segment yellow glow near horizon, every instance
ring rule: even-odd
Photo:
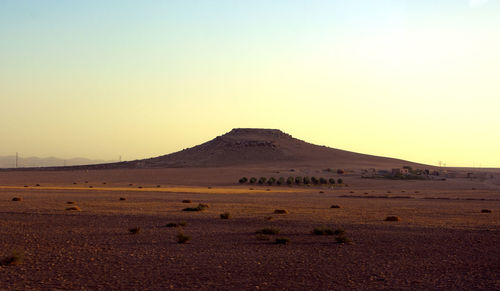
[[[500,74],[499,1],[464,1],[455,3],[428,1],[388,1],[384,4],[369,2],[322,2],[256,1],[252,3],[236,3],[229,1],[196,4],[179,1],[140,4],[110,2],[96,10],[97,2],[42,5],[33,1],[0,4],[0,28],[4,41],[0,49],[0,134],[2,138],[0,156],[20,152],[22,156],[84,157],[111,160],[121,156],[126,160],[162,155],[199,144],[237,127],[277,128],[309,142],[363,153],[393,157],[429,164],[444,162],[449,166],[467,166],[500,167],[500,137],[494,132],[500,125],[500,83],[497,79]]]

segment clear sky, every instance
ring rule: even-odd
[[[500,167],[500,0],[365,0],[324,1],[316,0],[247,0],[110,1],[0,0],[0,155],[73,157],[80,156],[98,159],[136,159],[162,155],[196,145],[237,127],[277,128],[309,142],[364,153],[394,157],[431,164],[443,161],[449,166],[467,166]]]

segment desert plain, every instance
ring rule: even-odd
[[[109,290],[113,289],[144,290],[372,290],[382,289],[427,290],[499,290],[500,283],[500,173],[492,169],[488,179],[453,178],[430,180],[407,180],[363,179],[356,170],[330,176],[343,178],[345,185],[325,186],[239,184],[239,177],[324,175],[320,169],[275,167],[255,168],[218,167],[214,168],[133,169],[37,171],[0,171],[0,257],[4,263],[0,267],[0,290]],[[350,243],[337,241],[338,235],[314,235],[313,230],[318,227],[344,231]],[[279,234],[261,235],[255,233],[264,228],[279,229]],[[187,207],[196,207],[200,202],[209,206],[203,211],[181,211]],[[18,252],[20,264],[7,264],[6,260]],[[185,243],[178,243],[178,232],[191,238]],[[288,238],[288,244],[277,244],[275,238]],[[384,221],[389,216],[398,216],[400,221]],[[220,214],[230,212],[230,219],[221,219]],[[287,214],[274,214],[276,209],[285,209]],[[166,227],[170,223],[183,224],[176,227]],[[66,209],[78,205],[79,211]],[[16,197],[22,201],[12,201]]]

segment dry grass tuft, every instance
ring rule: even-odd
[[[14,266],[22,264],[24,260],[24,254],[25,253],[21,252],[14,251],[11,256],[8,256],[0,260],[0,266]]]
[[[179,231],[176,236],[177,240],[177,243],[182,244],[187,243],[190,239],[190,237],[185,235],[184,234],[182,231]]]
[[[140,233],[141,229],[140,227],[136,227],[134,228],[130,228],[129,230],[130,234],[136,234]]]
[[[66,210],[69,211],[81,211],[81,210],[78,206],[74,205],[76,206],[67,207]]]
[[[283,209],[276,209],[275,211],[274,209],[274,214],[288,214],[289,212],[287,210]]]
[[[272,228],[268,227],[270,228],[264,228],[256,231],[256,234],[270,235],[274,235],[279,234],[280,230],[276,228]]]
[[[231,214],[229,212],[225,212],[225,213],[220,214],[220,218],[223,219],[229,219],[231,218]]]
[[[275,243],[276,244],[283,244],[285,245],[290,243],[290,239],[285,237],[279,237],[281,238],[276,238]]]
[[[397,216],[389,216],[385,218],[385,221],[400,221],[401,219]]]

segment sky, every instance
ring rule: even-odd
[[[308,142],[357,152],[397,158],[434,165],[440,161],[448,166],[500,167],[500,0],[338,0],[250,0],[107,1],[97,0],[75,1],[49,0],[0,0],[0,155],[75,157],[110,160],[133,160],[166,154],[194,146],[239,127],[276,128]]]

